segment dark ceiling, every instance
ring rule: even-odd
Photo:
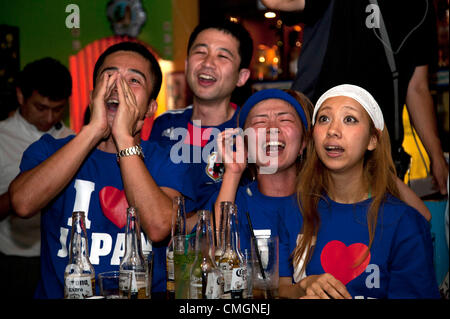
[[[259,10],[258,7],[257,0],[199,0],[199,9],[200,21],[203,21],[211,19],[216,19],[224,17],[233,16],[249,19],[256,20],[264,19],[263,15],[265,10]]]

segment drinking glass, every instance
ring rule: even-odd
[[[195,258],[195,233],[188,235],[178,235],[173,237],[174,251],[174,268],[175,290],[175,299],[189,299],[190,279],[190,268]]]
[[[131,272],[122,274],[122,278],[119,271],[111,271],[109,272],[104,272],[99,274],[98,277],[100,289],[100,294],[107,299],[129,299],[130,295],[129,296],[130,291],[126,292],[122,291],[119,291],[119,281],[122,280],[127,281],[123,286],[127,287],[131,287]]]
[[[278,298],[279,278],[279,259],[278,236],[272,237],[256,237],[257,249],[253,240],[251,242],[252,286],[253,299],[271,299]]]

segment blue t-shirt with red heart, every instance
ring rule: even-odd
[[[62,298],[64,289],[64,271],[68,261],[68,249],[70,244],[71,222],[72,211],[80,210],[85,211],[86,225],[89,247],[90,260],[95,270],[96,276],[100,273],[119,269],[121,258],[124,254],[125,242],[126,211],[128,204],[125,195],[119,166],[115,154],[109,153],[94,149],[81,166],[74,177],[60,194],[41,212],[41,279],[35,294],[35,298]],[[145,156],[144,161],[156,183],[161,187],[168,187],[177,190],[185,196],[195,200],[194,189],[189,178],[187,165],[173,164],[170,158],[170,151],[154,142],[142,141],[141,145]],[[63,139],[56,139],[46,134],[39,140],[31,145],[24,153],[20,167],[22,172],[34,168],[70,141],[75,136],[70,136]],[[153,243],[142,233],[141,239],[143,252],[154,250],[152,292],[160,292],[166,290],[166,242]],[[98,295],[98,280],[96,281]]]
[[[397,299],[404,298],[440,298],[433,263],[433,249],[430,231],[430,225],[420,213],[392,196],[389,196],[379,212],[374,239],[369,254],[365,255],[369,244],[367,220],[367,211],[372,199],[353,204],[343,204],[335,202],[327,197],[319,202],[320,226],[312,257],[306,269],[306,275],[316,275],[326,273],[330,273],[344,284],[352,297],[356,299],[381,298]]]
[[[386,201],[379,212],[375,235],[369,254],[364,259],[364,254],[367,250],[369,243],[367,220],[367,210],[372,201],[371,199],[355,204],[340,204],[326,197],[319,202],[320,226],[312,257],[306,269],[306,276],[329,273],[346,285],[347,290],[353,298],[440,298],[433,265],[433,249],[429,224],[419,212],[392,196],[388,196]],[[246,213],[248,211],[254,230],[270,229],[272,236],[279,236],[279,277],[292,277],[294,282],[300,280],[299,267],[296,268],[295,277],[292,262],[292,254],[301,235],[302,219],[295,195],[284,197],[271,197],[262,195],[256,181],[238,188],[235,201],[238,211],[241,250],[250,249],[250,233]],[[217,192],[206,205],[206,209],[212,209],[218,194]]]

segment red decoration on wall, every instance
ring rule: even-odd
[[[90,101],[89,97],[90,93],[93,89],[93,74],[95,63],[101,54],[110,46],[114,44],[126,41],[137,42],[147,47],[158,61],[159,57],[153,49],[147,44],[134,38],[126,36],[113,36],[97,40],[89,44],[75,55],[69,56],[69,67],[73,83],[72,95],[70,99],[70,125],[72,130],[77,133],[80,131],[83,125],[84,115]],[[141,135],[142,139],[147,140],[150,134],[154,118],[152,117],[145,120]]]

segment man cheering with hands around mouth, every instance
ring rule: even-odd
[[[169,157],[170,151],[153,142],[141,141],[140,133],[145,117],[153,115],[157,107],[156,98],[160,89],[162,78],[161,70],[154,56],[143,46],[137,43],[125,42],[111,46],[98,58],[94,71],[94,90],[91,96],[91,121],[75,136],[70,136],[64,139],[55,139],[46,134],[25,151],[21,163],[21,173],[12,183],[9,190],[13,207],[17,215],[26,218],[42,208],[41,280],[34,297],[41,298],[59,298],[63,297],[64,269],[67,264],[72,211],[85,210],[87,234],[90,245],[90,260],[97,273],[118,269],[124,248],[123,230],[126,222],[126,207],[135,206],[141,216],[143,230],[152,241],[159,242],[169,234],[173,197],[181,194],[193,199],[186,171],[187,166],[173,164]],[[154,268],[152,292],[165,291],[165,247],[152,247],[146,242],[144,250],[154,250]]]

